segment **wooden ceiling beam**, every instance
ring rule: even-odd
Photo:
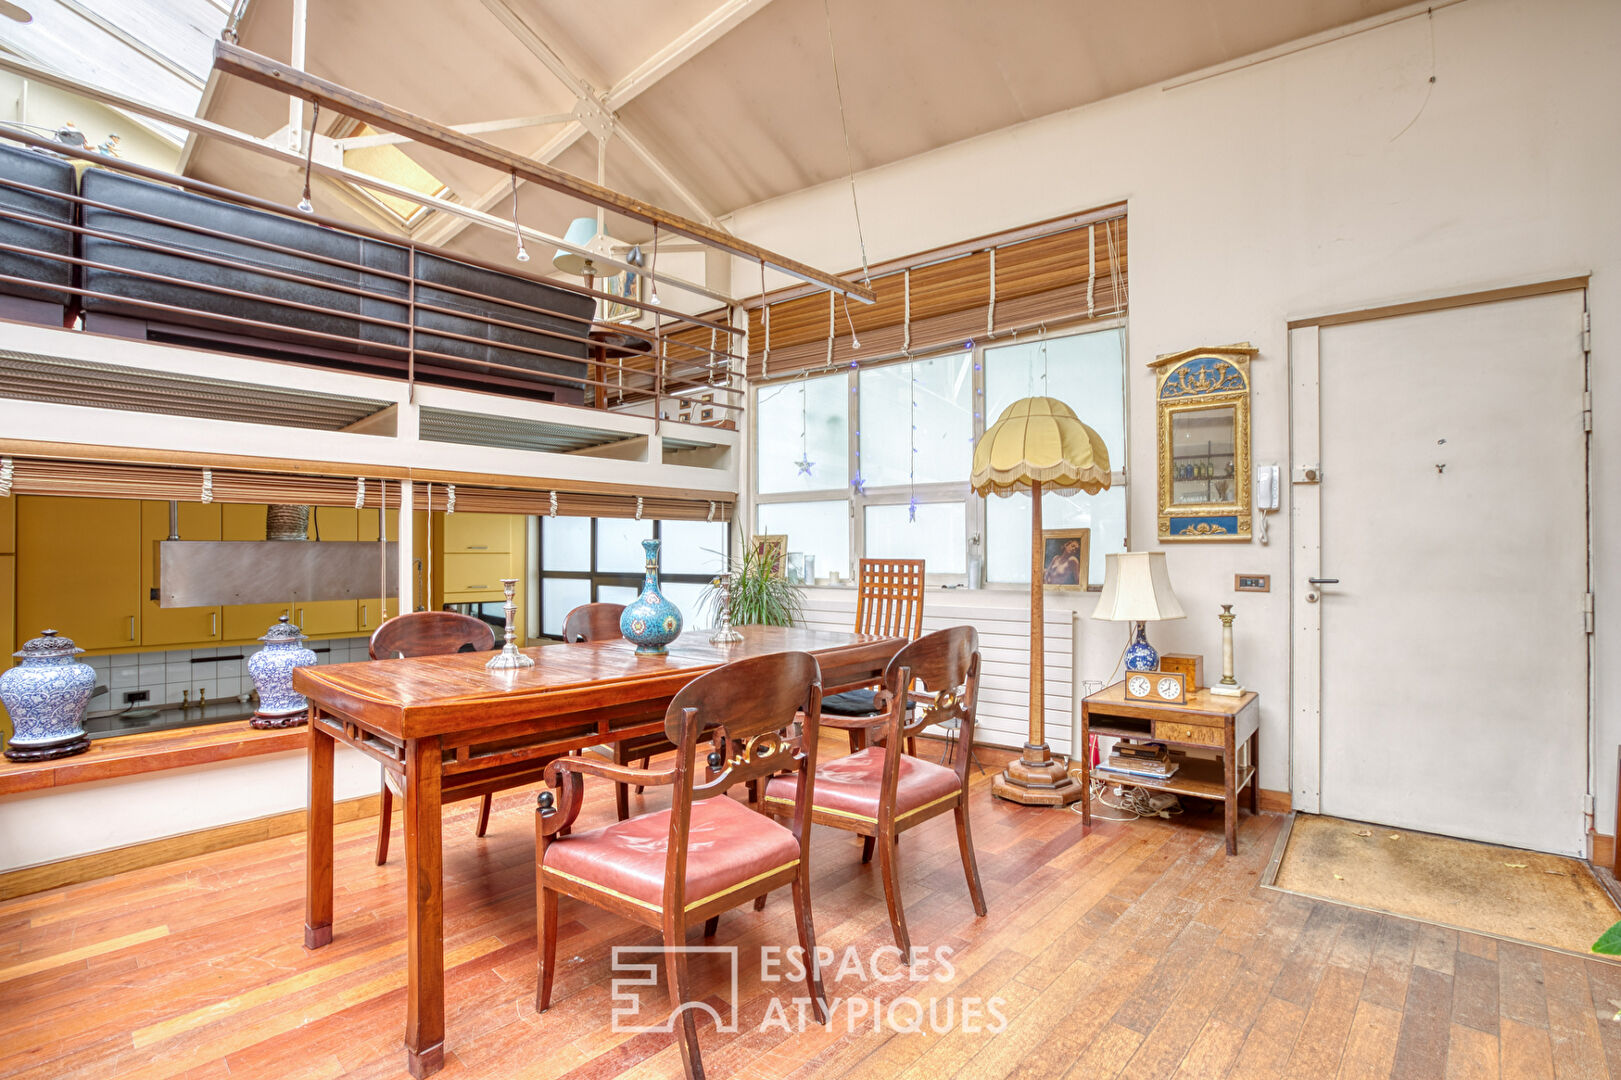
[[[215,43],[214,62],[218,70],[319,105],[384,130],[411,135],[416,142],[533,182],[609,211],[703,243],[742,258],[760,262],[777,271],[870,304],[877,299],[872,289],[739,239],[720,229],[673,213],[425,119],[222,40]]]

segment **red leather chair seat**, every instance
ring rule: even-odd
[[[798,863],[799,847],[788,828],[731,798],[718,796],[693,803],[689,834],[685,905],[690,909],[712,897],[769,872]],[[670,811],[662,810],[552,840],[545,853],[544,866],[549,871],[656,911],[661,910],[668,853]]]
[[[875,824],[878,820],[881,784],[886,752],[885,747],[869,747],[855,753],[817,766],[812,800],[816,810]],[[960,788],[958,777],[952,769],[908,755],[902,755],[896,793],[896,817],[900,818],[956,795]],[[767,787],[764,799],[777,806],[791,807],[796,800],[798,776],[772,778]]]

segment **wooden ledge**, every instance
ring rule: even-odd
[[[307,746],[307,727],[258,731],[242,721],[129,735],[94,740],[88,753],[47,761],[22,763],[0,760],[0,796],[197,765],[303,749]]]

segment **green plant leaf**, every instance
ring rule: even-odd
[[[1604,932],[1591,947],[1591,952],[1607,955],[1621,955],[1621,922],[1617,922]]]
[[[797,622],[802,613],[802,599],[799,586],[773,573],[775,561],[747,544],[739,556],[727,559],[731,577],[731,621],[733,625],[766,625],[791,626]],[[718,617],[719,590],[711,584],[701,597],[700,604],[706,612]]]

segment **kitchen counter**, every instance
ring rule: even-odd
[[[91,740],[148,732],[212,725],[247,720],[253,716],[254,708],[252,701],[242,702],[234,697],[218,702],[210,702],[200,709],[196,704],[184,706],[176,705],[158,707],[150,716],[130,717],[123,711],[87,715],[83,727]]]

